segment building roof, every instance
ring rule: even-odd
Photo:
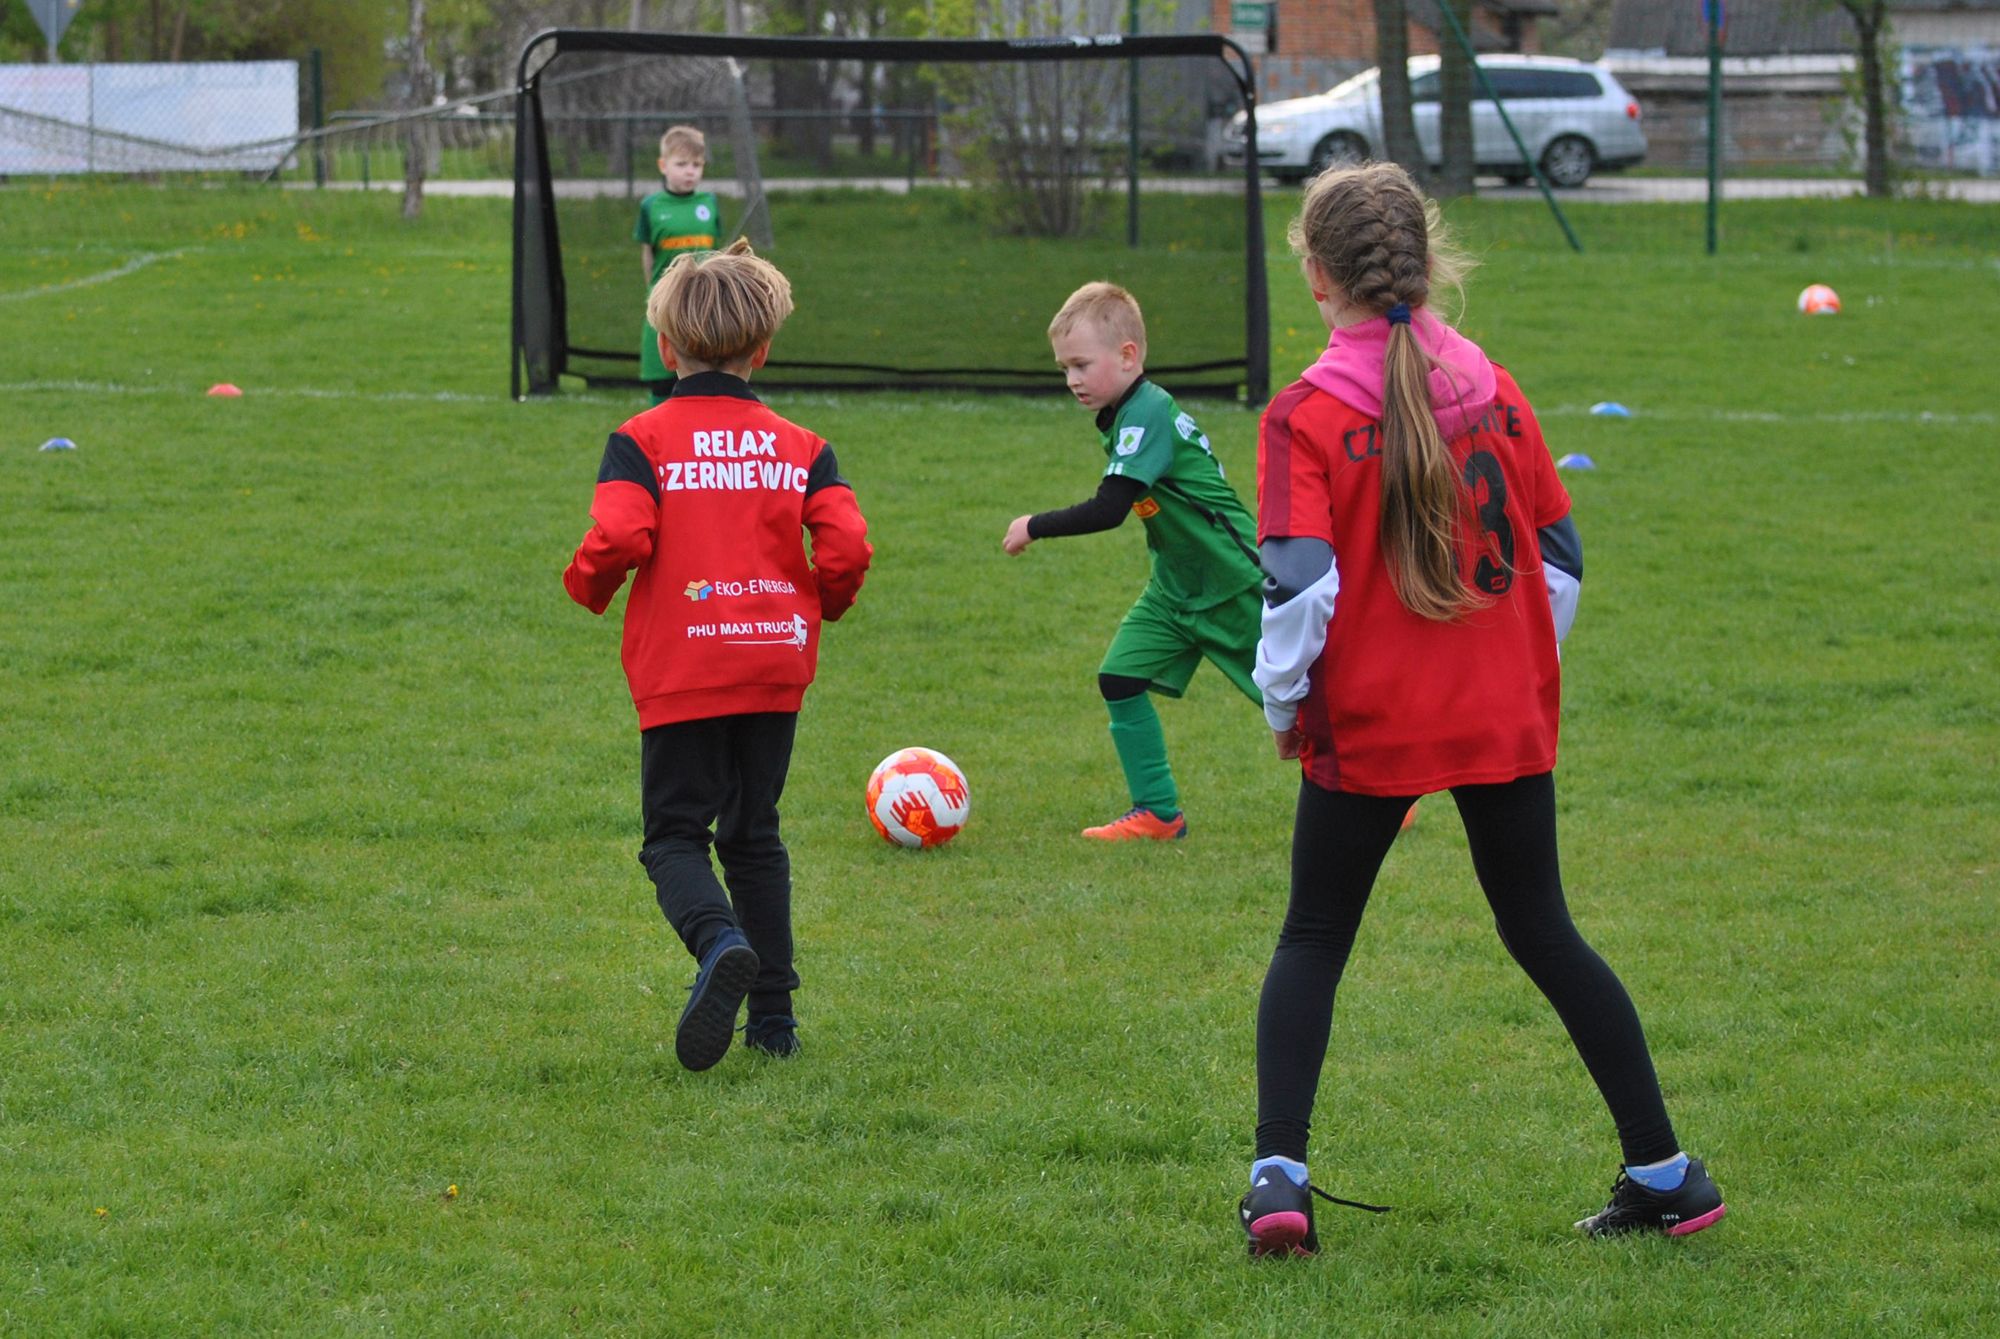
[[[1853,51],[1856,35],[1852,19],[1836,4],[1801,0],[1724,0],[1726,17],[1723,50],[1732,57]],[[1606,44],[1607,50],[1663,53],[1668,56],[1706,56],[1708,38],[1703,5],[1694,0],[1661,3],[1657,0],[1614,0]],[[2000,0],[1887,0],[1891,12],[1940,13],[1966,10],[2000,12]]]

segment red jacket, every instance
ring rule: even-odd
[[[591,511],[594,522],[564,574],[564,586],[574,600],[601,615],[632,568],[638,571],[626,608],[622,660],[642,728],[720,715],[797,710],[816,670],[821,619],[836,620],[852,605],[872,556],[864,519],[826,441],[765,408],[741,378],[711,371],[680,379],[669,400],[627,421],[607,442]],[[801,527],[812,536],[809,562]]]

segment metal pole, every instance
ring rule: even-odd
[[[310,50],[308,67],[310,84],[312,127],[315,132],[323,131],[325,123],[322,54],[321,48],[315,47]],[[314,147],[314,175],[316,188],[324,188],[328,178],[327,152],[325,137],[316,133]]]
[[[1493,104],[1501,122],[1522,153],[1544,199],[1573,250],[1579,252],[1584,249],[1557,201],[1543,172],[1526,149],[1525,143],[1508,115],[1495,87],[1477,60],[1476,49],[1449,3],[1441,0],[1436,8],[1451,29],[1453,37],[1462,47],[1478,88]]]
[[[1139,61],[1128,61],[1128,202],[1127,219],[1128,247],[1136,249],[1139,245],[1139,168],[1140,138]],[[1140,33],[1139,0],[1129,0],[1128,15],[1128,34],[1135,37]]]
[[[1708,92],[1708,195],[1706,213],[1706,248],[1709,255],[1716,255],[1718,244],[1718,214],[1720,190],[1720,124],[1722,112],[1721,91],[1721,0],[1706,0],[1704,7],[1708,30],[1709,83]]]

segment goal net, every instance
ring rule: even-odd
[[[1223,168],[1223,127],[1255,98],[1248,61],[1231,41],[1212,35],[995,40],[853,40],[553,30],[531,39],[522,54],[515,141],[513,389],[517,397],[573,386],[638,386],[648,274],[636,229],[646,197],[662,190],[659,138],[670,125],[692,125],[707,137],[706,175],[699,189],[718,196],[717,246],[744,235],[789,276],[797,303],[758,382],[782,387],[1061,391],[1045,328],[1066,295],[1085,282],[1106,278],[1132,290],[1147,313],[1149,370],[1176,392],[1262,400],[1268,388],[1268,341],[1261,203],[1255,166]]]

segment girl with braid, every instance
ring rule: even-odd
[[[1458,286],[1467,264],[1444,235],[1440,215],[1399,166],[1373,164],[1317,177],[1288,233],[1330,337],[1324,355],[1266,408],[1259,443],[1258,527],[1265,605],[1255,673],[1280,758],[1301,760],[1288,907],[1262,990],[1256,1028],[1258,1095],[1256,1158],[1239,1212],[1251,1255],[1314,1253],[1317,1248],[1307,1167],[1308,1124],[1329,1039],[1335,994],[1377,873],[1414,798],[1449,789],[1467,833],[1473,865],[1506,948],[1555,1008],[1609,1109],[1623,1150],[1609,1205],[1575,1225],[1590,1236],[1649,1230],[1684,1236],[1717,1222],[1726,1211],[1714,1181],[1677,1144],[1636,1010],[1617,976],[1580,936],[1567,910],[1557,867],[1555,783],[1560,643],[1574,617],[1583,564],[1568,500],[1529,404],[1511,377],[1431,309],[1433,291]]]

